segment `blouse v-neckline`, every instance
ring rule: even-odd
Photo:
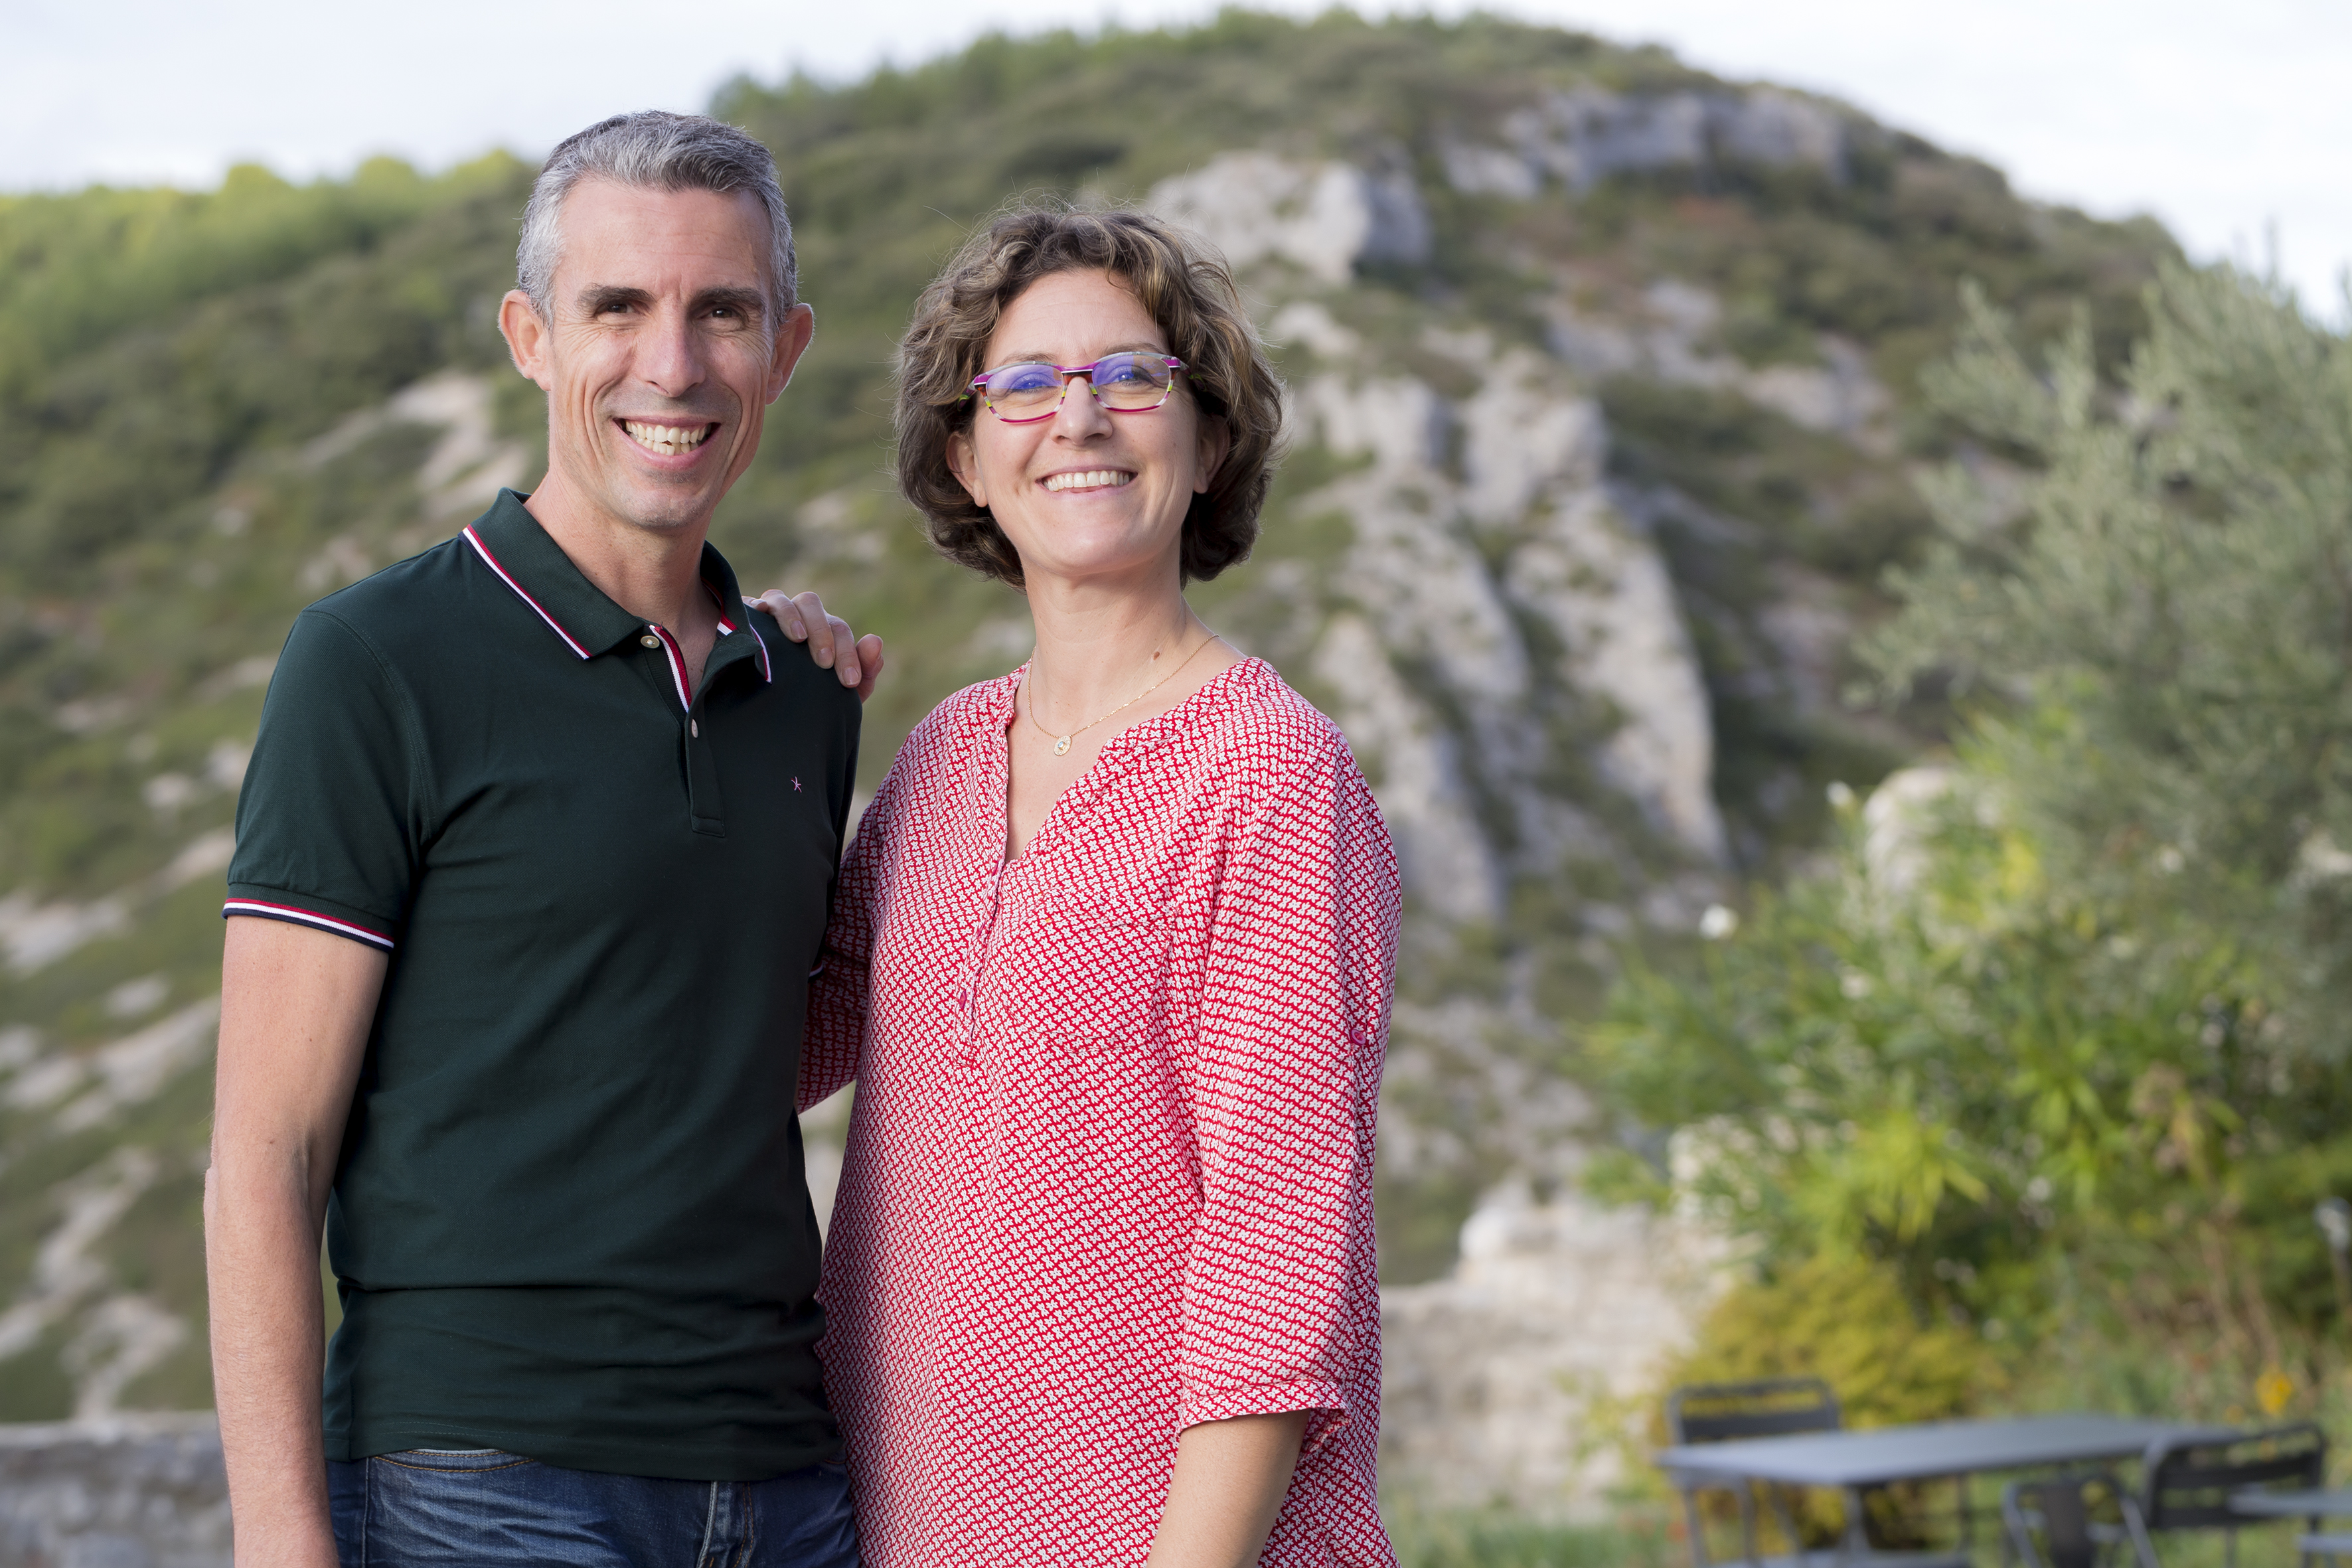
[[[1254,674],[1265,662],[1254,656],[1244,656],[1240,661],[1214,674],[1183,700],[1163,712],[1129,725],[1106,739],[1087,768],[1055,797],[1020,856],[1003,856],[998,873],[1003,877],[1033,863],[1073,798],[1097,793],[1104,781],[1104,765],[1116,749],[1126,752],[1147,731],[1171,723],[1212,693],[1224,694],[1219,689],[1243,670]],[[990,729],[992,753],[988,782],[996,816],[994,842],[1003,847],[1010,837],[1010,731],[1019,721],[1018,694],[1031,667],[1025,663],[1005,677],[1001,709]]]

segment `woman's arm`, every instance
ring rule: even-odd
[[[1210,929],[1197,1041],[1184,1071],[1202,1204],[1187,1265],[1180,1356],[1181,1439],[1152,1568],[1254,1563],[1278,1515],[1303,1447],[1317,1453],[1338,1428],[1372,1415],[1363,1405],[1379,1357],[1371,1193],[1372,1136],[1397,921],[1395,864],[1370,795],[1333,731],[1320,747],[1306,736],[1246,817],[1230,830]]]
[[[810,977],[794,1109],[803,1113],[834,1095],[856,1079],[866,1032],[870,963],[888,826],[900,796],[895,766],[853,830],[832,890],[826,928],[816,970]]]
[[[1288,1489],[1310,1412],[1300,1411],[1238,1417],[1194,1426],[1181,1433],[1167,1501],[1147,1568],[1248,1568],[1256,1563]]]
[[[867,967],[864,960],[836,947],[829,939],[823,952],[822,968],[809,982],[806,1016],[795,1092],[795,1111],[803,1114],[855,1080],[866,1025]]]

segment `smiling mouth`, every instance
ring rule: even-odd
[[[688,426],[667,425],[624,419],[619,422],[630,438],[653,454],[673,456],[697,449],[717,427],[716,424],[705,422]]]
[[[1056,492],[1069,490],[1122,487],[1132,481],[1134,474],[1113,470],[1087,471],[1057,473],[1047,477],[1043,483],[1048,490]]]

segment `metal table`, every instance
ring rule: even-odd
[[[2352,1516],[2352,1488],[2310,1490],[2277,1490],[2255,1489],[2235,1493],[2228,1500],[2231,1510],[2256,1518],[2311,1518]]]
[[[2231,1510],[2257,1519],[2309,1519],[2316,1531],[2320,1518],[2352,1516],[2352,1488],[2288,1491],[2254,1489],[2235,1493],[2228,1500]],[[2352,1535],[2309,1533],[2297,1539],[2298,1555],[2307,1561],[2313,1555],[2338,1561],[2352,1554]]]
[[[2241,1436],[2237,1428],[2087,1415],[2059,1415],[1827,1432],[1666,1447],[1654,1456],[1659,1466],[1681,1476],[1738,1483],[1757,1481],[1840,1489],[1846,1496],[1847,1551],[1868,1552],[1860,1495],[1867,1488],[1898,1482],[1965,1477],[1984,1472],[2137,1458],[2160,1437],[2221,1444]]]

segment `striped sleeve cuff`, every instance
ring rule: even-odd
[[[276,920],[311,927],[366,943],[390,952],[396,945],[392,935],[343,916],[330,913],[288,902],[239,897],[227,900],[223,906],[223,917],[246,916]]]

